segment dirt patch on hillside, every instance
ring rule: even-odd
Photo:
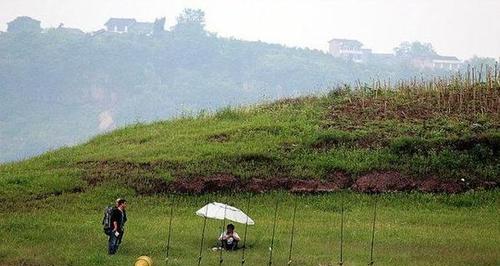
[[[498,186],[497,182],[491,181],[485,181],[469,183],[464,180],[441,179],[433,176],[420,180],[409,177],[394,171],[388,171],[384,172],[373,172],[365,174],[357,178],[357,179],[351,187],[352,190],[365,193],[381,193],[388,192],[411,191],[418,191],[428,193],[446,193],[451,194],[464,192],[470,189],[474,189],[478,188],[483,189],[493,189]]]
[[[347,173],[343,171],[335,171],[328,173],[326,179],[336,184],[336,186],[340,189],[346,189],[351,187],[354,183],[352,176]]]
[[[338,191],[342,189],[349,189],[357,192],[366,193],[379,193],[413,191],[419,191],[429,193],[460,193],[473,188],[491,189],[498,187],[498,183],[491,181],[474,184],[467,184],[466,182],[450,180],[442,180],[434,177],[430,177],[422,180],[414,180],[409,177],[394,171],[376,171],[361,175],[355,180],[347,174],[339,171],[329,174],[326,179],[322,180],[311,179],[305,180],[283,177],[274,177],[265,179],[257,178],[252,178],[248,180],[242,180],[235,176],[228,174],[218,174],[210,176],[192,178],[192,179],[181,178],[175,180],[169,184],[168,191],[173,193],[190,194],[200,194],[214,192],[242,192],[263,193],[278,190],[283,190],[295,193],[303,193],[307,194],[316,193],[325,193]]]
[[[431,177],[423,181],[418,184],[418,190],[422,192],[435,193],[456,193],[463,192],[466,188],[466,183],[461,181],[444,180],[440,180],[434,177]]]
[[[370,173],[360,176],[352,186],[353,190],[360,192],[369,193],[394,192],[397,191],[409,191],[415,187],[415,183],[408,178],[397,172],[391,171],[385,172],[374,172]]]
[[[276,177],[267,179],[253,178],[246,180],[242,180],[230,174],[217,174],[217,175],[202,177],[198,177],[191,179],[187,179],[183,178],[177,179],[170,183],[169,188],[170,192],[185,194],[200,194],[214,192],[246,192],[261,193],[278,190],[285,190],[296,193],[318,193],[331,192],[339,190],[338,185],[331,181],[317,180],[302,180],[283,177]]]
[[[178,177],[172,181],[168,181],[155,173],[156,165],[145,163],[115,162],[106,161],[93,161],[80,163],[85,172],[83,178],[91,186],[96,186],[108,182],[118,182],[133,189],[139,194],[145,195],[169,193],[192,194],[199,194],[215,192],[246,192],[261,193],[278,190],[283,190],[295,193],[325,193],[338,191],[342,189],[348,189],[363,193],[378,193],[408,191],[418,191],[432,193],[458,193],[477,188],[484,189],[493,189],[500,186],[496,181],[477,181],[470,183],[459,180],[444,180],[433,176],[419,180],[394,171],[375,171],[366,173],[356,177],[343,171],[333,171],[327,174],[324,179],[310,179],[306,180],[279,176],[267,178],[259,177],[244,179],[228,173],[220,173],[208,176]]]
[[[392,171],[376,171],[361,175],[355,181],[351,176],[344,172],[340,171],[336,171],[327,175],[327,179],[319,180],[314,179],[305,180],[283,177],[274,177],[265,179],[257,178],[252,178],[248,180],[242,180],[235,176],[228,174],[219,174],[211,176],[202,177],[198,177],[191,179],[178,179],[170,183],[169,188],[169,192],[188,194],[199,194],[224,191],[227,192],[244,192],[263,193],[278,190],[282,190],[289,191],[293,193],[325,193],[338,191],[342,189],[348,189],[363,193],[379,193],[409,191],[418,191],[432,193],[460,193],[472,188],[492,189],[499,186],[496,182],[491,181],[474,184],[467,184],[466,182],[450,180],[442,180],[434,177],[430,177],[422,180],[415,180],[398,172]]]

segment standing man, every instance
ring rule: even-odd
[[[125,210],[127,206],[125,199],[120,198],[116,200],[116,207],[112,209],[111,220],[111,231],[109,235],[108,249],[108,253],[111,255],[115,254],[122,240],[124,232],[124,225],[127,220],[126,212]]]

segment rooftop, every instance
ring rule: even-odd
[[[453,56],[445,56],[437,55],[432,58],[434,60],[439,60],[456,61],[460,61],[457,57]]]
[[[362,43],[361,42],[357,40],[347,39],[342,39],[334,38],[329,41],[329,43],[332,42],[339,42],[347,44],[351,44],[362,45]]]
[[[129,26],[137,22],[136,21],[136,20],[132,18],[111,18],[103,25],[108,26],[108,25],[125,26]]]

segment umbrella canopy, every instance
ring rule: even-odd
[[[196,212],[197,215],[203,217],[217,219],[221,220],[225,219],[244,224],[253,225],[255,224],[254,221],[243,212],[237,208],[223,203],[214,202],[206,205],[197,211]]]

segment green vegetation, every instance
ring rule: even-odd
[[[157,31],[151,36],[132,33],[122,34],[107,32],[86,33],[78,29],[64,27],[41,29],[40,22],[22,16],[9,24],[8,32],[0,33],[0,112],[2,116],[0,120],[0,163],[22,158],[64,145],[82,142],[105,129],[127,125],[139,121],[154,121],[204,109],[215,110],[223,106],[253,103],[266,99],[306,94],[321,91],[340,82],[369,81],[371,77],[382,77],[394,80],[420,75],[421,71],[400,62],[373,60],[366,64],[358,64],[336,58],[322,51],[289,47],[261,42],[253,42],[221,37],[204,29],[204,12],[197,10],[187,10],[178,17],[178,22],[166,31]],[[424,71],[423,75],[446,74],[441,72]],[[110,123],[100,126],[104,113]]]
[[[395,88],[377,84],[371,87],[361,86],[357,90],[339,89],[320,97],[304,97],[239,109],[225,108],[213,114],[201,113],[196,117],[184,117],[169,121],[132,125],[94,138],[83,145],[62,148],[25,161],[0,165],[0,249],[0,265],[32,264],[79,265],[130,265],[139,255],[150,255],[158,262],[164,259],[169,201],[166,193],[175,181],[222,175],[234,177],[242,182],[255,179],[287,178],[309,180],[328,180],[333,175],[340,174],[356,181],[371,175],[401,175],[414,182],[431,178],[458,183],[462,177],[466,180],[463,186],[476,189],[462,194],[430,194],[411,192],[380,195],[375,252],[375,262],[385,265],[458,265],[469,264],[494,265],[500,262],[496,249],[499,245],[500,234],[498,221],[499,189],[486,190],[488,183],[495,187],[500,183],[499,144],[499,100],[500,84],[496,75],[488,75],[487,82],[459,78],[431,83],[401,83]],[[345,256],[346,263],[362,264],[368,262],[370,231],[373,196],[348,192],[300,197],[294,257],[298,265],[332,265],[337,261],[338,247],[339,204],[341,197],[345,198],[347,209]],[[293,198],[284,192],[254,195],[249,213],[258,224],[250,229],[248,265],[261,265],[266,263],[275,199],[280,201],[278,229],[274,263],[286,263],[293,202]],[[177,196],[171,255],[171,265],[193,265],[197,257],[202,220],[193,213],[208,200],[225,202],[246,209],[244,194],[227,193]],[[119,254],[111,259],[106,254],[106,240],[99,225],[104,205],[119,196],[125,196],[130,202],[128,231]],[[204,265],[216,265],[219,255],[209,250],[218,234],[220,222],[213,221],[208,224],[207,241],[204,247]],[[224,253],[226,265],[233,265],[239,261],[240,252]]]
[[[457,181],[463,178],[473,187],[481,186],[482,182],[499,182],[500,173],[499,154],[500,139],[499,128],[499,80],[481,84],[464,80],[452,83],[418,84],[400,84],[396,91],[387,87],[360,88],[354,91],[343,89],[336,90],[325,96],[290,99],[248,108],[237,109],[225,108],[213,115],[202,113],[196,117],[189,117],[149,124],[136,124],[96,137],[83,145],[56,150],[26,161],[0,165],[0,201],[40,198],[47,195],[81,191],[96,185],[119,182],[143,194],[162,192],[171,180],[213,176],[217,174],[229,174],[241,180],[279,178],[324,180],[334,173],[345,175],[355,180],[366,173],[391,171],[400,173],[415,181],[430,178]]]
[[[35,202],[27,202],[15,211],[1,208],[0,223],[0,265],[131,265],[139,255],[150,255],[158,265],[163,265],[168,232],[168,217],[170,201],[166,197],[148,196],[136,196],[134,192],[117,187],[106,190],[101,186],[85,193],[54,196]],[[500,260],[497,249],[500,244],[500,234],[498,221],[499,191],[450,195],[410,194],[387,194],[379,198],[375,240],[374,259],[377,265],[496,265]],[[363,194],[341,193],[318,196],[306,196],[299,199],[293,254],[293,265],[335,265],[339,257],[340,199],[344,198],[346,206],[344,256],[345,263],[349,265],[363,265],[369,261],[373,197]],[[255,226],[249,227],[246,260],[248,265],[267,265],[275,200],[280,199],[273,265],[284,265],[287,261],[290,237],[293,199],[284,193],[258,195],[252,198],[252,206],[248,212],[256,222]],[[202,196],[184,196],[176,198],[169,265],[196,265],[204,220],[193,213],[208,200],[225,202],[244,209],[246,202],[245,195],[209,194]],[[118,195],[127,197],[129,203],[127,231],[123,243],[117,255],[110,257],[106,254],[106,237],[101,230],[100,222],[104,205]],[[208,220],[202,265],[218,265],[219,253],[211,251],[219,234],[222,221]],[[233,253],[224,252],[224,265],[239,265],[241,250]],[[242,235],[245,227],[236,223],[236,230]]]

